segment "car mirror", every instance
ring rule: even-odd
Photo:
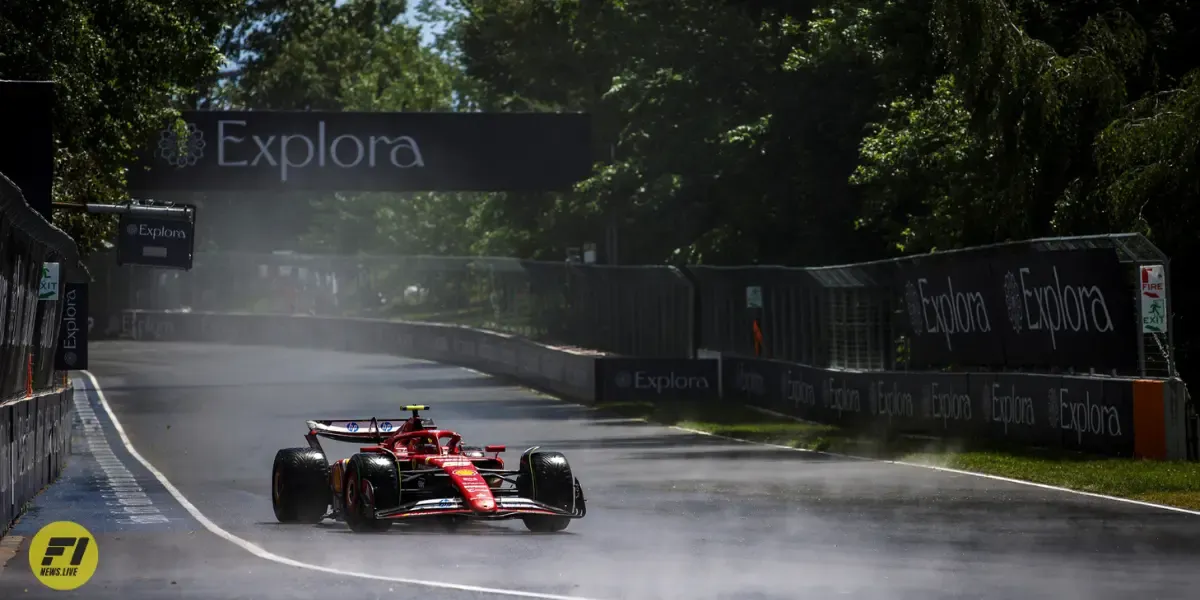
[[[506,445],[489,445],[485,447],[485,451],[491,453],[501,453],[506,451]]]

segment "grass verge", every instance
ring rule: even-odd
[[[744,440],[886,460],[896,460],[983,473],[1073,489],[1196,510],[1200,510],[1200,463],[1154,461],[1098,457],[1070,452],[1032,449],[970,446],[961,441],[903,437],[886,439],[829,425],[813,424],[767,413],[736,403],[625,403],[597,403],[601,411],[625,417],[642,419]]]

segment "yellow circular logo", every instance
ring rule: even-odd
[[[465,469],[454,470],[454,474],[460,476],[472,476],[476,474],[475,470]]]
[[[56,590],[65,591],[77,589],[89,581],[94,574],[98,565],[98,546],[95,537],[86,529],[77,523],[65,521],[60,521],[46,525],[32,538],[28,551],[30,566],[35,576],[46,586]]]

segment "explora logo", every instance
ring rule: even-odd
[[[663,375],[651,375],[644,371],[637,371],[632,373],[626,372],[621,372],[616,375],[615,382],[621,388],[652,389],[660,395],[665,390],[707,390],[711,388],[707,377],[678,375],[673,371]]]

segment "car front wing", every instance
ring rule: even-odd
[[[568,511],[526,498],[511,496],[496,496],[496,510],[479,512],[475,511],[461,498],[428,499],[404,504],[398,507],[376,511],[376,519],[395,520],[430,516],[463,515],[474,519],[493,520],[503,520],[517,518],[524,515],[534,515],[557,516],[573,518],[582,518],[587,512],[581,507],[577,507],[575,511]]]

